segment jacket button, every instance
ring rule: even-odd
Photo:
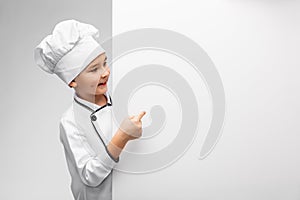
[[[92,115],[91,118],[92,121],[96,121],[97,119],[98,118],[94,115]]]

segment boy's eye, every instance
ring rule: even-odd
[[[91,70],[89,71],[92,72],[96,72],[98,68],[96,68],[98,67],[94,68]]]
[[[95,72],[101,67],[97,66],[99,67],[96,67],[90,70],[90,72]],[[103,64],[104,68],[107,64],[107,62],[104,62]]]

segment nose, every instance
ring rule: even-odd
[[[110,69],[108,68],[106,68],[102,74],[101,76],[102,78],[106,78],[110,73]]]

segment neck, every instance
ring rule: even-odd
[[[77,93],[76,93],[78,97],[79,97],[85,100],[95,104],[101,106],[105,105],[107,102],[107,100],[104,94],[94,95],[81,95]]]

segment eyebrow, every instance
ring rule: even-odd
[[[99,64],[94,64],[90,66],[89,65],[89,69],[90,69],[96,66],[97,65]],[[107,59],[107,55],[104,60],[104,63]]]

